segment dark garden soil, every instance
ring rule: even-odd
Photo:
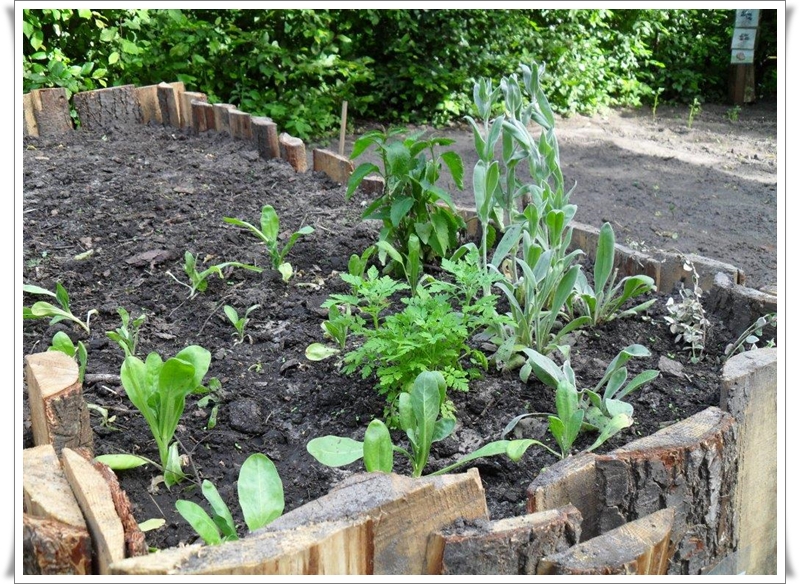
[[[63,330],[88,346],[86,401],[107,408],[114,429],[103,427],[100,415],[92,414],[96,454],[132,452],[157,459],[157,449],[143,418],[129,402],[117,378],[124,354],[104,333],[120,326],[117,306],[145,316],[137,354],[156,352],[167,359],[189,344],[203,345],[213,356],[208,376],[220,378],[222,388],[216,427],[207,428],[211,407],[198,407],[199,396],[190,396],[176,435],[192,462],[185,470],[213,482],[241,522],[235,495],[239,465],[252,453],[261,452],[273,459],[283,480],[287,511],[326,494],[339,480],[362,469],[359,462],[336,470],[321,466],[305,451],[308,440],[331,433],[361,440],[368,421],[383,414],[384,401],[375,390],[375,380],[340,374],[335,358],[311,363],[303,354],[309,343],[321,341],[325,312],[319,307],[329,294],[348,290],[337,274],[347,270],[348,258],[375,242],[377,228],[359,219],[365,195],[344,203],[344,188],[318,173],[296,174],[285,161],[260,159],[254,148],[221,135],[192,136],[173,129],[143,127],[97,135],[79,131],[60,139],[24,139],[23,281],[53,290],[59,280],[69,292],[74,313],[83,316],[95,308],[90,335],[63,322],[50,327],[45,319],[24,322],[24,354],[46,351],[56,331]],[[684,147],[670,149],[673,139],[700,149],[708,138],[701,117],[690,132],[678,133],[679,116],[659,124],[640,117],[644,131],[670,138],[656,155],[602,144],[602,135],[618,136],[620,126],[593,117],[574,132],[575,119],[563,121],[568,130],[559,136],[568,181],[581,174],[572,201],[579,205],[576,220],[599,226],[602,219],[613,220],[619,239],[694,252],[742,266],[756,285],[776,283],[775,110],[763,106],[755,113],[743,109],[738,125],[722,119],[718,124],[736,152],[755,152],[759,158],[742,159],[730,153],[730,171],[697,160],[691,176],[702,188],[684,193],[674,183],[689,178],[683,169],[655,173],[655,164],[687,164]],[[630,362],[631,374],[657,366],[664,356],[684,365],[679,377],[666,372],[630,397],[637,421],[599,450],[606,451],[719,403],[719,354],[732,335],[713,318],[706,358],[696,365],[675,345],[664,321],[666,295],[660,297],[644,318],[623,319],[575,337],[571,363],[585,386],[596,384],[609,361],[628,343],[648,346],[653,356]],[[553,392],[534,379],[523,384],[517,375],[490,370],[465,393],[452,392],[459,422],[454,435],[433,447],[429,470],[441,468],[490,440],[499,439],[506,424],[519,413],[553,411]],[[206,266],[232,260],[268,267],[264,246],[245,231],[221,221],[230,215],[258,225],[262,204],[276,207],[285,235],[308,223],[316,231],[300,240],[288,256],[297,273],[287,285],[275,271],[231,270],[223,280],[213,275],[206,291],[193,298],[166,271],[183,281],[183,253],[189,250]],[[167,524],[146,534],[150,547],[163,548],[196,541],[193,531],[175,511],[175,500],[185,497],[206,506],[199,490],[152,484],[159,471],[149,466],[119,473],[138,521],[164,517]],[[494,520],[524,513],[525,489],[541,470],[557,461],[554,456],[532,447],[518,464],[499,457],[476,461]],[[244,343],[237,344],[221,307],[227,303],[241,312],[255,304]],[[516,435],[539,439],[557,449],[542,422],[519,425]],[[29,414],[24,403],[23,447],[32,445]],[[585,436],[575,450],[591,445],[593,437]],[[618,179],[627,185],[623,194],[612,181]],[[25,296],[26,307],[41,298]],[[678,233],[664,239],[660,231]]]

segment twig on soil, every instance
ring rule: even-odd
[[[114,374],[98,373],[100,374],[85,374],[84,379],[85,384],[97,383],[110,383],[119,384],[121,381],[120,375]],[[112,391],[115,395],[117,393]]]

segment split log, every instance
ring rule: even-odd
[[[23,136],[29,136],[38,137],[39,133],[35,115],[34,114],[33,97],[31,93],[25,93],[23,96]]]
[[[179,94],[180,104],[180,109],[181,127],[185,129],[190,129],[194,127],[194,123],[192,107],[192,101],[208,102],[208,99],[206,93],[184,91]]]
[[[250,114],[239,110],[229,110],[229,117],[230,133],[233,138],[244,140],[252,140],[253,138],[251,119]]]
[[[279,158],[280,153],[277,129],[277,125],[270,118],[264,117],[251,117],[251,126],[254,140],[260,156],[265,159]]]
[[[716,315],[723,321],[734,336],[738,336],[759,318],[769,313],[778,313],[777,296],[743,286],[734,283],[730,276],[719,272],[715,277],[713,287],[708,290],[703,300],[703,306],[707,311]],[[769,338],[770,333],[765,331],[765,339]]]
[[[206,132],[208,130],[206,108],[212,109],[212,106],[206,102],[195,100],[191,101],[192,121],[192,129],[197,134]]]
[[[125,558],[125,535],[123,525],[115,509],[110,488],[100,473],[82,456],[69,448],[64,448],[61,455],[65,473],[88,525],[92,540],[94,559],[93,574],[110,574],[110,564]]]
[[[137,102],[142,116],[141,122],[146,125],[153,123],[159,124],[163,123],[160,104],[159,105],[158,85],[150,85],[135,88]]]
[[[214,126],[218,132],[225,132],[231,135],[229,116],[230,111],[235,109],[235,106],[230,104],[213,104]]]
[[[596,455],[592,453],[582,453],[557,462],[538,475],[527,489],[527,512],[532,513],[559,508],[569,504],[575,505],[582,517],[581,532],[582,541],[596,537],[599,533],[598,518],[599,504],[596,486],[595,461]]]
[[[327,150],[319,149],[314,149],[312,153],[313,159],[313,170],[323,172],[334,181],[340,184],[346,185],[351,175],[355,168],[354,162],[348,158]]]
[[[90,537],[83,515],[62,469],[55,451],[51,443],[23,450],[23,471],[24,547],[23,558],[25,574],[91,574],[92,553]]]
[[[134,84],[101,89],[77,93],[73,97],[73,102],[81,123],[81,128],[90,131],[102,132],[141,123],[142,117],[136,96],[136,92]]]
[[[157,558],[157,563],[149,563],[150,556],[116,562],[113,568],[115,574],[152,574],[168,572],[180,574],[423,574],[427,567],[426,552],[428,536],[459,518],[467,520],[488,519],[485,496],[477,470],[472,469],[468,473],[416,479],[380,473],[364,473],[350,477],[325,496],[288,513],[267,526],[237,541],[217,546],[202,546],[189,551],[170,551],[170,557]]]
[[[671,555],[670,538],[675,513],[673,509],[667,508],[622,526],[567,550],[543,558],[539,564],[539,574],[546,575],[556,574],[563,575],[665,575]]]
[[[281,158],[288,161],[296,172],[306,172],[308,168],[305,146],[302,140],[291,136],[285,132],[280,134],[279,139]]]
[[[25,356],[25,369],[34,441],[35,445],[52,444],[57,454],[65,447],[75,448],[86,448],[89,452],[93,452],[93,438],[88,408],[83,398],[77,363],[73,359],[58,351],[50,351]]]
[[[180,103],[182,98],[180,97],[184,91],[183,83],[178,81],[179,85],[175,84],[170,84],[162,82],[157,87],[157,95],[161,118],[164,126],[168,125],[177,128],[181,127]]]
[[[91,545],[86,528],[81,529],[50,519],[35,517],[23,512],[23,575],[91,575]]]
[[[383,194],[385,186],[385,180],[380,176],[366,176],[361,182],[357,190],[365,194],[372,195],[377,195],[379,196]]]
[[[73,126],[70,111],[69,103],[65,88],[58,88],[38,89],[30,91],[30,109],[35,122],[34,126],[36,133],[30,135],[41,136],[57,136],[73,130]],[[29,121],[30,115],[26,114],[25,119]],[[34,128],[27,124],[29,131]]]
[[[769,575],[778,573],[778,547],[777,532],[778,520],[777,497],[778,464],[777,447],[777,407],[777,349],[758,349],[735,355],[723,365],[721,388],[721,406],[737,420],[738,467],[735,480],[736,488],[734,503],[736,553],[727,563],[727,569],[718,568],[715,573],[728,574]]]
[[[572,505],[558,509],[490,522],[476,522],[477,526],[457,529],[451,528],[432,534],[428,547],[428,574],[466,575],[535,575],[541,558],[565,550],[578,543],[580,535],[581,513]]]
[[[704,568],[715,564],[732,551],[734,543],[734,501],[737,460],[734,418],[718,408],[711,407],[652,435],[632,442],[606,455],[598,455],[595,460],[599,509],[599,530],[603,533],[667,507],[675,509],[675,520],[671,543],[676,553],[670,561],[669,574],[693,575],[701,573]]]

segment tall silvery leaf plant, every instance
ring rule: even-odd
[[[143,415],[152,433],[157,445],[165,483],[168,487],[180,482],[183,478],[177,444],[172,440],[185,407],[186,396],[201,386],[210,364],[211,353],[202,347],[193,345],[185,348],[176,355],[165,362],[157,353],[150,353],[144,362],[132,355],[125,358],[121,370],[121,382],[130,400]]]

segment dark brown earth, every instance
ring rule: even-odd
[[[53,290],[59,280],[69,292],[74,313],[84,317],[92,308],[91,335],[63,322],[50,327],[45,319],[24,321],[23,354],[45,351],[58,329],[87,344],[87,375],[118,375],[124,354],[104,333],[120,326],[117,307],[145,316],[137,355],[156,352],[167,359],[189,344],[203,345],[213,356],[208,376],[220,378],[222,395],[216,428],[206,429],[210,408],[198,407],[198,396],[190,396],[177,436],[192,462],[186,471],[213,482],[240,522],[235,489],[239,466],[250,453],[263,452],[275,462],[284,484],[287,511],[323,495],[342,478],[363,468],[357,463],[337,470],[321,466],[305,450],[308,440],[331,433],[361,440],[368,421],[382,415],[384,402],[374,389],[375,379],[342,375],[335,359],[310,363],[303,354],[308,344],[322,340],[320,304],[332,293],[347,291],[336,273],[346,271],[348,258],[374,242],[377,228],[360,220],[362,194],[345,203],[343,187],[316,173],[296,174],[285,161],[262,161],[252,147],[220,135],[193,136],[173,129],[143,127],[97,135],[79,131],[60,139],[25,139],[23,157],[23,281]],[[561,119],[557,126],[566,178],[579,182],[571,201],[578,205],[577,221],[599,226],[606,219],[614,222],[618,241],[701,254],[743,267],[753,286],[776,284],[776,108],[759,104],[741,112],[738,123],[725,119],[725,106],[707,106],[690,131],[678,110],[659,110],[656,121],[641,113],[609,113],[607,117]],[[603,446],[605,451],[718,403],[719,354],[732,335],[714,318],[705,359],[694,365],[674,342],[664,322],[666,296],[660,296],[645,318],[619,320],[579,335],[574,341],[572,362],[579,380],[590,387],[599,380],[607,363],[627,344],[642,343],[653,355],[630,363],[631,374],[656,366],[664,355],[684,364],[682,377],[663,375],[630,397],[637,422]],[[499,439],[505,425],[518,413],[554,411],[553,392],[534,379],[523,384],[516,375],[490,370],[465,393],[452,392],[459,423],[453,436],[434,446],[429,470],[435,470],[489,441]],[[150,465],[119,474],[138,521],[164,517],[165,526],[146,535],[151,548],[164,548],[196,540],[193,532],[175,511],[175,500],[184,497],[206,505],[197,488],[150,486],[159,471]],[[113,380],[85,382],[85,398],[116,416],[111,430],[92,414],[96,454],[133,452],[157,459],[157,450],[144,420],[128,400],[120,383]],[[493,519],[524,513],[524,491],[538,473],[557,458],[532,447],[518,464],[497,457],[477,461]],[[297,272],[287,286],[269,266],[262,244],[246,232],[221,221],[229,215],[257,224],[263,204],[275,206],[286,233],[311,224],[315,233],[300,239],[288,257]],[[213,276],[206,291],[193,299],[166,271],[183,280],[182,259],[188,249],[206,266],[233,260],[267,267],[262,274],[233,269],[224,280]],[[248,341],[237,345],[221,308],[228,303],[240,311],[259,303],[247,327]],[[542,425],[526,425],[523,434],[556,446]],[[23,448],[31,445],[30,419],[24,403]],[[155,261],[136,262],[137,255],[163,249]],[[472,166],[466,145],[472,138],[459,138],[467,169]],[[576,445],[576,451],[592,443],[588,435]],[[40,299],[26,294],[26,307]],[[74,258],[92,249],[86,260]]]

